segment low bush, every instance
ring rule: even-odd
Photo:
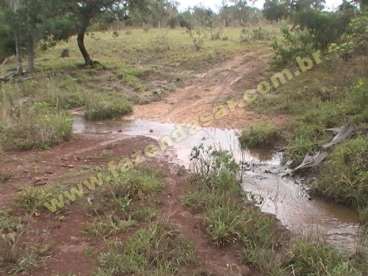
[[[195,264],[196,259],[194,249],[191,243],[183,238],[173,226],[165,223],[156,223],[145,229],[140,230],[125,242],[116,242],[110,246],[107,252],[100,254],[99,259],[99,266],[97,275],[177,275],[182,267]]]
[[[290,31],[288,27],[284,27],[286,28],[282,28],[282,39],[274,41],[272,46],[274,51],[273,64],[278,67],[294,64],[297,57],[311,56],[316,49],[314,44],[314,40],[312,35],[306,30],[302,31],[299,30],[295,31]]]
[[[328,161],[321,169],[321,176],[319,180],[314,183],[313,187],[315,191],[333,199],[339,202],[352,205],[356,207],[363,207],[367,206],[368,188],[368,138],[361,136],[346,142],[336,147],[330,156]]]
[[[5,150],[27,150],[36,148],[37,149],[46,149],[50,147],[61,143],[70,139],[72,134],[72,121],[66,113],[56,111],[48,108],[48,107],[41,103],[35,105],[30,108],[26,107],[20,107],[18,111],[10,117],[0,131],[0,143]]]
[[[94,121],[99,120],[104,120],[117,118],[132,112],[132,107],[130,103],[126,99],[122,97],[92,97],[87,101],[85,115],[86,119]]]
[[[274,145],[280,137],[280,131],[273,125],[269,123],[259,123],[252,125],[242,131],[240,138],[240,142],[243,148],[253,148],[261,146],[267,146]]]
[[[261,41],[271,40],[273,37],[272,33],[265,29],[261,27],[256,28],[251,30],[247,29],[242,29],[240,36],[240,41],[242,42]]]

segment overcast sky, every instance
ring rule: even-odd
[[[210,7],[213,9],[217,10],[220,5],[221,5],[222,1],[223,0],[177,0],[180,4],[180,8],[183,10],[189,7],[193,7],[193,6],[201,4],[206,7]],[[326,6],[330,9],[336,9],[342,2],[342,0],[326,0]],[[264,0],[256,0],[254,4],[255,7],[262,8],[263,6]],[[252,1],[247,1],[250,2]]]

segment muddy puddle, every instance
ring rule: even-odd
[[[242,185],[244,190],[261,199],[259,205],[263,212],[273,214],[290,230],[295,233],[308,234],[321,234],[329,243],[352,252],[356,247],[359,226],[357,213],[349,209],[318,198],[310,198],[302,185],[302,180],[283,176],[285,169],[282,165],[282,153],[262,152],[254,152],[246,150],[241,150],[238,140],[239,131],[233,130],[206,128],[195,129],[179,125],[142,120],[111,121],[100,123],[87,122],[81,117],[75,117],[74,132],[81,134],[94,134],[109,135],[109,139],[116,140],[123,139],[128,136],[146,136],[160,141],[169,137],[175,137],[181,142],[173,143],[165,154],[171,161],[189,168],[190,162],[190,156],[192,148],[201,144],[219,149],[231,151],[238,160],[246,163]]]

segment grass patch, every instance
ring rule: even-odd
[[[294,275],[313,275],[317,276],[328,275],[344,276],[348,275],[355,276],[362,275],[362,272],[354,268],[350,260],[336,251],[337,250],[323,243],[314,241],[298,240],[293,245],[289,253],[290,257],[289,261],[285,265],[289,271],[294,273]]]
[[[46,105],[41,103],[33,105],[32,107],[19,107],[19,110],[8,117],[5,124],[0,131],[0,142],[2,147],[6,150],[18,150],[41,149],[45,149],[61,143],[70,139],[72,132],[72,121],[65,113],[52,110]]]
[[[86,107],[85,116],[87,120],[92,120],[92,121],[112,119],[117,118],[132,112],[132,107],[130,103],[124,98],[114,97],[109,98],[103,97],[93,97],[87,102]]]
[[[122,215],[128,221],[130,213],[134,212],[137,218],[141,216],[135,212],[139,209],[137,207],[142,203],[146,204],[146,208],[150,208],[150,203],[154,204],[157,199],[157,195],[162,191],[163,185],[160,175],[157,171],[146,168],[137,168],[135,169],[125,170],[118,172],[112,174],[108,173],[103,176],[105,182],[104,188],[96,193],[93,206],[94,213],[99,214],[105,214],[112,211]],[[141,209],[142,212],[150,212],[150,209]]]
[[[155,223],[144,229],[140,230],[125,242],[114,242],[110,247],[107,252],[100,254],[99,259],[99,267],[96,275],[123,275],[127,274],[142,275],[176,275],[186,266],[195,264],[196,259],[194,249],[191,243],[183,238],[173,226],[165,223]]]
[[[327,163],[322,166],[320,179],[314,183],[313,187],[315,191],[331,198],[339,202],[354,206],[364,208],[368,206],[367,202],[368,192],[368,139],[364,136],[360,136],[337,146],[331,154]]]
[[[102,178],[105,183],[101,189],[93,195],[93,199],[92,206],[87,207],[91,214],[97,216],[92,223],[87,226],[85,232],[91,236],[107,238],[111,236],[126,232],[135,226],[145,223],[150,223],[154,221],[158,213],[157,208],[160,201],[159,196],[163,186],[160,174],[153,170],[145,168],[137,168],[118,172],[102,174]]]
[[[195,212],[201,214],[209,237],[217,246],[222,247],[236,244],[242,247],[247,254],[253,249],[276,249],[284,237],[277,227],[273,218],[263,215],[258,209],[253,207],[246,201],[244,196],[241,191],[240,185],[237,179],[238,166],[230,154],[226,152],[220,152],[205,149],[202,147],[194,149],[192,154],[193,166],[195,173],[192,179],[190,192],[184,197],[184,204]]]
[[[280,132],[273,124],[269,123],[257,123],[243,130],[240,138],[240,142],[243,148],[254,148],[262,146],[269,146],[274,145],[276,141],[280,138]]]
[[[13,275],[22,273],[26,274],[35,268],[39,266],[43,256],[45,256],[48,250],[48,247],[41,247],[26,245],[22,240],[22,232],[24,227],[21,220],[3,211],[0,211],[0,274]]]
[[[33,214],[37,212],[47,211],[45,204],[50,202],[53,199],[58,197],[62,192],[61,187],[28,187],[22,191],[17,195],[16,202],[16,206],[28,213]]]
[[[233,245],[241,249],[243,260],[245,264],[253,267],[263,275],[275,276],[300,275],[322,276],[327,275],[364,275],[367,271],[366,260],[367,256],[361,253],[351,257],[341,254],[335,249],[317,240],[296,239],[290,240],[285,232],[280,228],[275,219],[263,214],[249,202],[245,200],[240,188],[236,175],[238,169],[229,153],[206,150],[201,147],[194,150],[192,158],[195,172],[191,182],[190,190],[183,200],[186,206],[202,216],[204,225],[210,240],[217,246],[221,247]]]
[[[99,237],[108,238],[114,235],[125,232],[126,231],[130,228],[136,225],[135,221],[131,219],[125,220],[120,220],[119,218],[112,216],[107,216],[109,217],[104,217],[96,218],[93,223],[90,223],[87,227],[85,231],[89,236],[94,237]]]

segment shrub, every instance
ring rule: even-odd
[[[240,41],[242,42],[261,41],[269,40],[272,38],[272,34],[267,30],[261,27],[258,27],[258,28],[250,30],[244,29],[242,29],[240,37]]]
[[[307,29],[313,38],[313,42],[314,48],[319,49],[327,49],[330,44],[339,40],[343,34],[347,31],[350,21],[354,14],[332,12],[328,12],[320,11],[312,9],[308,9],[295,13],[293,17],[294,23],[298,25],[303,29]]]
[[[367,206],[368,188],[368,141],[366,137],[361,136],[346,142],[336,147],[328,161],[321,169],[321,176],[319,180],[313,184],[315,191],[340,202],[358,207]]]
[[[187,33],[188,33],[192,41],[194,47],[196,51],[200,51],[203,47],[205,40],[205,33],[200,29],[187,29]]]
[[[273,64],[276,66],[285,66],[294,63],[297,57],[303,57],[312,55],[315,50],[314,40],[312,35],[306,30],[302,31],[298,30],[293,32],[286,27],[282,29],[282,40],[275,40],[272,46],[274,51]]]
[[[86,103],[86,108],[85,115],[86,119],[95,121],[96,120],[103,120],[112,119],[128,114],[132,112],[132,107],[130,103],[124,98],[112,97],[93,97]]]
[[[23,150],[27,150],[35,148],[40,149],[46,149],[50,147],[61,143],[61,142],[69,140],[72,134],[72,120],[65,113],[52,110],[42,104],[37,104],[31,108],[23,107],[19,108],[19,115],[13,115],[0,131],[0,141],[3,148],[7,150],[12,150],[16,149]]]
[[[242,147],[247,148],[245,147],[252,148],[262,146],[268,146],[273,145],[280,136],[279,130],[271,124],[267,123],[259,123],[251,126],[242,131],[241,137],[240,138],[240,142],[242,146]]]
[[[353,54],[362,55],[368,55],[368,45],[367,41],[368,37],[368,31],[366,27],[368,23],[368,13],[364,13],[351,20],[348,30],[343,36],[341,40],[336,43],[332,43],[329,48],[329,54],[336,54],[346,60],[350,58]]]

